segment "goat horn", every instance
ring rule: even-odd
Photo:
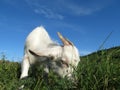
[[[59,33],[57,33],[59,37],[65,46],[66,45],[73,45],[73,43],[69,41],[69,40],[65,38],[58,32]]]

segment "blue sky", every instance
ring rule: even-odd
[[[111,47],[120,45],[120,1],[118,0],[0,0],[0,53],[4,52],[6,54],[7,58],[13,60],[13,61],[20,60],[22,60],[21,59],[23,55],[23,51],[25,39],[29,33],[30,32],[35,28],[38,26],[42,25],[46,28],[52,39],[57,41],[60,42],[56,32],[60,32],[66,37],[72,41],[77,47],[79,50],[81,55],[85,55],[94,51],[98,50],[99,47],[111,31],[113,31],[112,35],[110,37],[104,45],[104,48],[109,48]]]

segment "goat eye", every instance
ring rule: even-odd
[[[62,59],[61,61],[62,65],[64,62]]]
[[[62,59],[61,62],[62,64],[66,64],[65,63]]]
[[[61,60],[61,64],[65,65],[65,66],[69,67],[69,66],[65,61]]]

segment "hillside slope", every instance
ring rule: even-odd
[[[82,59],[90,58],[88,59],[91,60],[95,60],[96,61],[97,60],[98,61],[102,59],[102,60],[105,59],[105,60],[108,59],[114,61],[112,62],[117,61],[119,64],[120,60],[120,46],[116,46],[118,47],[113,47],[108,49],[104,49],[96,52],[94,52],[86,56],[83,56]]]
[[[25,86],[24,90],[69,90],[67,89],[74,90],[119,90],[120,88],[120,47],[113,47],[113,48],[102,50],[97,52],[93,52],[92,54],[85,56],[81,57],[81,61],[78,66],[78,67],[75,71],[76,81],[74,82],[72,82],[66,79],[61,79],[55,75],[51,72],[48,77],[47,82],[46,81],[43,77],[43,70],[38,67],[32,68],[35,70],[30,69],[28,78],[23,80],[19,80],[20,74],[20,63],[16,62],[11,62],[4,60],[0,60],[0,90],[17,90],[21,85],[25,84]]]

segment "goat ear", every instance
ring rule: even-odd
[[[35,52],[31,50],[29,50],[30,53],[35,56],[40,57],[45,57],[50,59],[53,60],[55,58],[51,55],[46,55],[42,53],[38,52],[40,53]]]
[[[62,48],[56,47],[53,48],[49,48],[42,50],[37,51],[31,50],[29,50],[30,53],[35,56],[41,56],[50,57],[54,57],[58,55],[60,53],[57,51],[60,51],[58,50]]]
[[[30,53],[35,56],[41,56],[39,54],[31,50],[29,50]]]
[[[48,53],[50,51],[46,50],[38,51],[29,50],[29,51],[32,55],[40,57],[40,56],[47,57],[53,56]]]

